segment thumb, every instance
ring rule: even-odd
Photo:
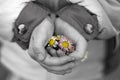
[[[33,53],[31,53],[30,51],[28,52],[32,54],[29,54],[34,58],[38,60],[42,60],[41,61],[45,59],[46,55],[45,46],[46,46],[48,41],[53,34],[54,30],[53,24],[51,22],[49,18],[46,18],[46,19],[42,21],[42,23],[37,26],[34,30],[31,37],[29,49],[32,49],[33,51]]]

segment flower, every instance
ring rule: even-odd
[[[66,37],[62,35],[58,35],[56,36],[52,36],[49,41],[48,44],[48,46],[53,48],[57,50],[60,49],[65,52],[66,52],[66,54],[72,53],[75,49],[75,46],[71,40]]]
[[[48,43],[48,46],[53,47],[57,47],[58,44],[56,36],[52,36]]]
[[[56,37],[56,41],[57,39],[59,41],[61,38],[60,34],[59,36],[58,34]]]
[[[62,50],[69,53],[72,53],[75,49],[73,42],[69,39],[67,37],[61,36],[61,38],[58,44],[58,45],[60,48]]]

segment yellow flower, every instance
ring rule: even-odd
[[[66,37],[62,35],[58,35],[56,36],[52,36],[48,43],[48,46],[55,48],[61,49],[63,51],[68,53],[68,54],[73,52],[75,50],[75,46],[71,40]]]
[[[54,36],[49,40],[48,45],[48,46],[55,47],[56,47],[56,46],[58,42],[55,40],[57,40],[55,36]]]
[[[55,40],[54,39],[50,39],[49,44],[49,46],[53,46],[55,44]]]
[[[56,40],[60,40],[61,39],[60,35],[57,35],[56,38]]]

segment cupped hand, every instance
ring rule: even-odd
[[[59,18],[57,20],[56,18],[55,26],[56,24],[55,32],[56,34],[63,35],[67,37],[73,41],[74,44],[75,42],[76,46],[74,47],[76,47],[75,51],[68,56],[70,56],[74,57],[77,61],[78,60],[82,58],[83,58],[84,55],[86,51],[87,47],[87,42],[85,38],[72,26],[66,22]],[[63,53],[64,52],[60,51],[58,51],[59,55],[60,53],[61,52],[62,55]]]
[[[54,28],[52,20],[48,17],[46,19],[42,21],[43,22],[39,24],[34,30],[31,37],[30,44],[28,52],[31,57],[35,60],[43,67],[48,71],[52,73],[58,74],[61,75],[66,74],[71,72],[73,67],[75,66],[74,61],[75,59],[69,56],[57,57],[53,57],[49,55],[45,48],[45,47],[47,44],[49,40],[52,36],[54,32]]]

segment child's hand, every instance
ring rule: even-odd
[[[51,47],[48,47],[46,48],[48,52],[51,56],[58,57],[66,56],[65,52],[60,49],[56,50]]]
[[[35,28],[32,34],[30,42],[29,51],[29,55],[35,60],[43,67],[48,71],[52,73],[59,74],[61,75],[66,74],[71,72],[73,67],[75,66],[74,62],[74,58],[73,58],[69,56],[58,57],[54,57],[50,56],[46,50],[45,51],[45,46],[46,46],[48,41],[52,36],[54,32],[54,27],[50,19],[48,18],[47,18],[39,25],[37,25],[39,26]]]
[[[56,31],[55,29],[56,34],[63,35],[69,38],[76,44],[76,48],[74,52],[69,55],[70,56],[71,56],[77,59],[81,59],[83,57],[87,47],[87,42],[83,36],[75,29],[73,28],[75,27],[73,27],[61,19],[60,18],[56,19],[55,25],[56,23],[56,29],[55,27]],[[63,52],[59,51],[58,53],[57,51],[57,56],[59,54],[61,57],[60,53],[63,54]]]
[[[103,8],[99,2],[101,0],[68,0],[73,3],[77,3],[78,5],[83,6],[93,13],[97,15],[98,20],[100,27],[100,31],[99,29],[100,33],[99,36],[96,38],[101,39],[108,39],[115,36],[116,34],[117,36],[117,31],[116,30],[113,26],[110,20],[106,14]]]

